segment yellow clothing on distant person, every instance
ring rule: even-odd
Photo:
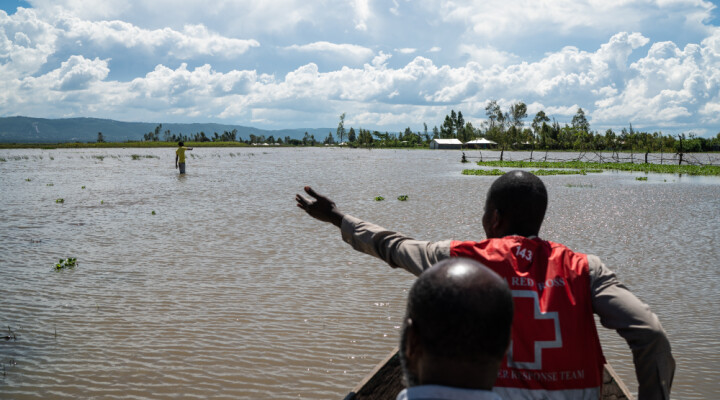
[[[178,157],[178,163],[185,163],[185,152],[187,149],[187,147],[182,146],[184,147],[180,147],[176,150],[176,154]]]

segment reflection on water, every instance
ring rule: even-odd
[[[396,345],[407,290],[414,278],[348,248],[335,228],[312,220],[294,206],[294,196],[306,183],[331,196],[344,211],[422,239],[482,239],[481,216],[484,197],[493,177],[462,176],[459,152],[331,149],[197,149],[188,157],[186,177],[178,177],[172,149],[2,150],[0,166],[0,302],[0,325],[17,335],[17,340],[0,340],[0,398],[24,399],[70,397],[123,398],[217,397],[291,399],[340,398]],[[716,393],[718,374],[720,273],[714,266],[720,255],[720,178],[649,174],[648,182],[635,181],[640,174],[607,172],[593,175],[544,177],[551,199],[542,236],[600,256],[638,296],[651,305],[668,332],[678,364],[672,397],[688,399],[711,398]],[[605,354],[631,388],[636,386],[629,350],[616,333],[600,328]],[[65,257],[78,257],[75,270],[53,272],[52,264]],[[398,195],[409,195],[408,202],[395,201]],[[385,196],[386,202],[374,202],[374,196]]]

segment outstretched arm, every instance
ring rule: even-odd
[[[358,219],[340,212],[333,201],[328,198],[317,193],[307,185],[304,190],[315,200],[306,198],[300,194],[296,195],[297,206],[305,211],[311,216],[321,221],[329,222],[341,229],[342,238],[356,250],[378,258],[384,261],[394,268],[400,267],[414,274],[418,275],[435,263],[450,256],[450,241],[432,242],[414,240],[401,234]]]
[[[309,215],[318,220],[331,223],[337,227],[341,227],[344,214],[338,210],[334,202],[328,198],[317,193],[309,186],[305,186],[304,189],[306,193],[312,197],[310,200],[299,194],[296,195],[297,206],[305,211]]]

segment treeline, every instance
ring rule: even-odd
[[[658,131],[652,133],[635,130],[631,124],[618,132],[611,129],[601,132],[592,129],[582,108],[578,108],[570,123],[561,124],[551,118],[542,110],[536,113],[532,120],[528,120],[527,107],[524,102],[517,102],[504,111],[494,99],[486,103],[485,112],[487,119],[477,127],[466,121],[461,111],[451,110],[440,125],[429,131],[427,123],[423,123],[423,131],[414,132],[409,127],[399,133],[372,131],[365,129],[345,128],[345,113],[341,115],[335,134],[331,132],[324,138],[318,138],[306,132],[302,139],[249,134],[248,140],[238,137],[236,129],[210,135],[200,132],[191,135],[175,134],[166,129],[162,134],[162,140],[168,142],[186,141],[203,142],[242,142],[248,144],[259,144],[263,143],[296,146],[343,145],[354,147],[427,147],[433,139],[457,138],[464,143],[474,139],[485,138],[496,142],[498,150],[530,150],[612,151],[663,152],[697,152],[720,151],[720,132],[713,138],[703,138],[692,134],[669,135]],[[145,141],[161,141],[162,124],[143,136]],[[102,134],[98,133],[98,141],[102,141]]]

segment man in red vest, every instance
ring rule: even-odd
[[[639,388],[639,399],[669,399],[675,364],[667,337],[659,321],[649,308],[630,292],[596,256],[577,253],[560,244],[542,240],[538,236],[547,206],[547,193],[543,182],[533,174],[523,171],[510,171],[496,180],[488,191],[482,223],[488,239],[479,242],[446,240],[435,242],[419,241],[340,212],[334,202],[305,186],[305,190],[314,200],[296,195],[297,205],[314,218],[339,226],[344,240],[357,250],[384,260],[392,267],[399,267],[418,275],[439,261],[453,257],[468,257],[486,265],[506,280],[512,292],[515,310],[510,348],[498,374],[494,390],[505,399],[599,399],[604,360],[592,313],[598,315],[603,326],[617,331],[627,342],[632,351]]]

